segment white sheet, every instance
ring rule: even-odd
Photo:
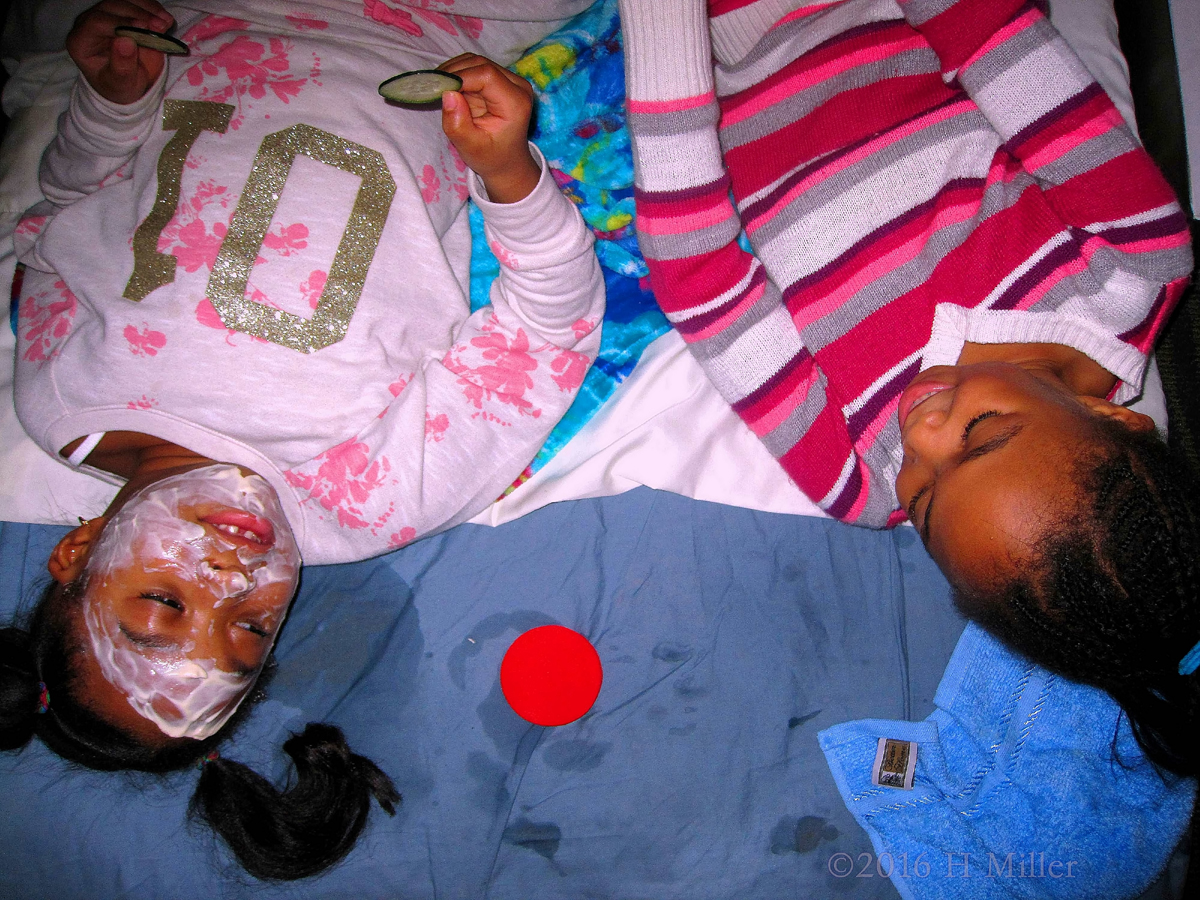
[[[792,483],[759,442],[712,388],[676,333],[671,332],[649,346],[640,365],[593,420],[534,477],[473,520],[485,524],[501,524],[554,501],[617,494],[642,484],[720,503],[782,513],[822,515]],[[20,0],[14,4],[5,36],[5,63],[13,75],[4,92],[4,108],[13,119],[0,151],[0,284],[10,285],[14,262],[10,235],[21,213],[40,198],[36,182],[37,163],[66,101],[75,71],[64,53],[43,52],[65,33],[66,2]],[[6,325],[0,329],[0,520],[68,524],[104,511],[114,488],[51,459],[26,437],[16,418],[11,397],[14,335]],[[1125,65],[1116,43],[1116,22],[1110,0],[1053,0],[1052,18],[1132,125],[1132,108]],[[1160,383],[1152,370],[1140,406],[1164,426],[1166,418]],[[52,7],[58,16],[42,14]]]

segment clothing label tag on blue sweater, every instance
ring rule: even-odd
[[[907,790],[912,790],[917,753],[917,746],[916,742],[884,738],[879,738],[875,760],[872,769],[871,784]]]

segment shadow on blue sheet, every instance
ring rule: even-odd
[[[725,898],[896,897],[886,878],[833,878],[827,867],[833,853],[868,853],[870,841],[845,808],[817,743],[817,730],[848,719],[924,717],[962,626],[950,608],[945,583],[908,530],[872,532],[812,518],[762,514],[640,489],[618,497],[558,504],[496,529],[466,525],[370,562],[309,569],[277,648],[278,671],[267,695],[221,752],[284,779],[283,738],[309,720],[331,720],[393,776],[405,799],[394,820],[375,809],[359,844],[345,862],[317,880],[267,887],[241,874],[209,832],[185,821],[196,773],[189,770],[160,780],[71,769],[35,742],[19,754],[0,754],[0,896],[7,898],[173,898],[264,897],[377,898]],[[606,676],[597,705],[582,721],[553,730],[530,726],[510,711],[498,688],[497,669],[508,644],[527,628],[552,622],[578,629],[598,648]],[[7,615],[40,575],[58,528],[5,524],[0,532],[0,617]]]

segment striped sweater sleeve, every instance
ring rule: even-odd
[[[1144,355],[1185,288],[1192,265],[1188,224],[1173,192],[1099,84],[1037,5],[1029,0],[899,0],[906,19],[928,41],[938,55],[945,79],[956,81],[986,117],[1004,142],[1003,147],[1038,184],[1042,198],[1075,239],[1088,268],[1101,281],[1087,314],[1102,322],[1107,310],[1143,303],[1148,313],[1137,326],[1112,329]]]
[[[770,284],[758,259],[738,246],[741,223],[730,196],[730,183],[717,138],[719,111],[714,91],[706,10],[703,0],[624,0],[621,12],[629,77],[627,81],[630,128],[634,151],[638,233],[659,304],[693,351],[724,398],[735,405],[759,387],[788,360],[802,351],[799,337],[776,288]]]
[[[789,476],[817,504],[838,518],[878,527],[887,524],[895,503],[892,485],[870,469],[855,448],[841,407],[824,401],[828,382],[802,341],[778,288],[768,277],[759,259],[739,246],[740,219],[730,197],[730,182],[718,141],[719,110],[715,94],[707,15],[704,0],[621,0],[621,13],[626,55],[629,123],[634,155],[638,235],[656,299],[720,393],[784,467]],[[868,495],[889,499],[868,505]],[[875,519],[862,516],[869,505]]]

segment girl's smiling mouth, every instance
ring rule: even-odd
[[[218,531],[223,537],[252,548],[262,551],[270,550],[275,542],[274,527],[268,520],[245,511],[227,508],[200,516],[200,521]]]

